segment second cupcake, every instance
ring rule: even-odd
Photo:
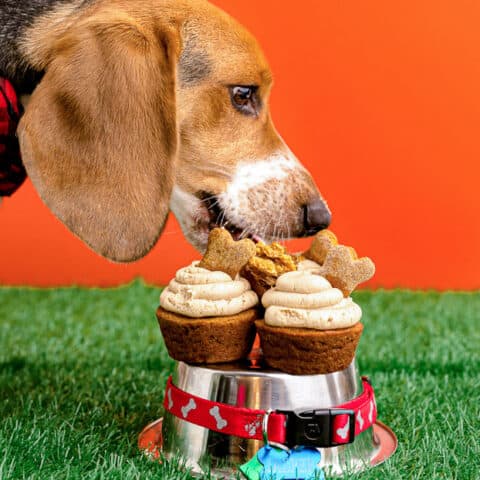
[[[359,258],[353,248],[338,244],[336,236],[331,231],[322,231],[316,235],[309,250],[303,254],[307,259],[298,263],[298,271],[285,273],[279,277],[274,288],[267,291],[261,299],[265,309],[265,319],[256,322],[265,359],[270,366],[291,374],[325,374],[346,369],[352,361],[363,329],[360,321],[362,314],[361,308],[354,303],[350,295],[357,285],[371,278],[376,270],[373,262],[367,257]]]
[[[351,298],[344,298],[342,292],[334,287],[323,277],[308,271],[287,272],[279,277],[275,288],[268,290],[262,298],[262,302],[266,309],[265,320],[256,322],[265,358],[270,366],[291,374],[324,374],[345,369],[352,361],[364,326],[360,323],[361,309]]]

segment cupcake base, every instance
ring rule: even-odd
[[[298,328],[273,327],[265,324],[264,320],[257,320],[255,324],[260,337],[262,349],[266,363],[271,367],[292,375],[325,374],[343,370],[352,362],[363,328],[360,322],[349,328],[323,331],[310,329]]]
[[[247,357],[251,349],[255,336],[255,321],[258,317],[257,310],[253,308],[232,316],[199,318],[192,318],[169,312],[158,306],[156,315],[170,356],[176,360],[192,364],[208,364],[233,362]]]

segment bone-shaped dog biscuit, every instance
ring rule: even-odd
[[[320,274],[324,276],[329,281],[333,287],[340,289],[343,293],[347,298],[355,288],[360,284],[370,279],[375,274],[375,266],[371,259],[367,257],[358,258],[354,248],[338,245],[331,248],[327,254],[323,265],[320,270]]]
[[[329,230],[323,230],[317,234],[314,238],[312,243],[309,249],[303,254],[307,259],[312,260],[319,264],[319,265],[323,265],[326,257],[329,250],[338,244],[337,238],[335,234]]]
[[[256,249],[255,244],[251,239],[245,239],[238,241],[234,241],[227,230],[220,228],[216,228],[211,231],[209,236],[206,253],[198,266],[212,271],[222,271],[230,275],[233,279],[255,254]]]

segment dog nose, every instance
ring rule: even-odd
[[[321,199],[317,199],[312,202],[308,204],[303,207],[304,211],[304,235],[309,236],[313,235],[319,231],[325,229],[330,225],[331,219],[331,214],[326,205]]]

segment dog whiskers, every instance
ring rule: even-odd
[[[261,232],[261,238],[264,239],[266,238],[266,234],[269,222],[264,226],[264,227],[262,231]]]
[[[247,238],[251,236],[252,235],[248,228],[244,228],[241,233],[239,237],[239,239]]]
[[[223,227],[228,224],[228,219],[225,223],[225,215],[226,215],[224,210],[222,210],[221,215],[218,221],[219,226],[222,227]]]
[[[288,223],[287,224],[287,235],[286,240],[290,239],[290,227]]]
[[[211,196],[199,199],[203,203],[209,203],[210,201],[215,199],[215,202],[211,205],[213,206],[217,204],[218,204],[219,201],[216,195],[211,195]]]
[[[275,221],[273,228],[272,237],[272,241],[275,241],[276,239],[276,233],[277,225]]]
[[[271,224],[272,224],[273,218],[270,218],[270,219],[266,225],[265,226],[263,230],[262,238],[267,239],[267,233],[269,229]]]
[[[287,224],[286,228],[287,226],[287,230],[285,230],[284,225],[281,224],[279,225],[280,229],[279,244],[280,242],[283,246],[289,238],[288,235],[289,228]]]
[[[218,200],[211,204],[208,204],[207,207],[208,209],[212,209],[218,206],[220,206],[219,203],[219,201]]]

